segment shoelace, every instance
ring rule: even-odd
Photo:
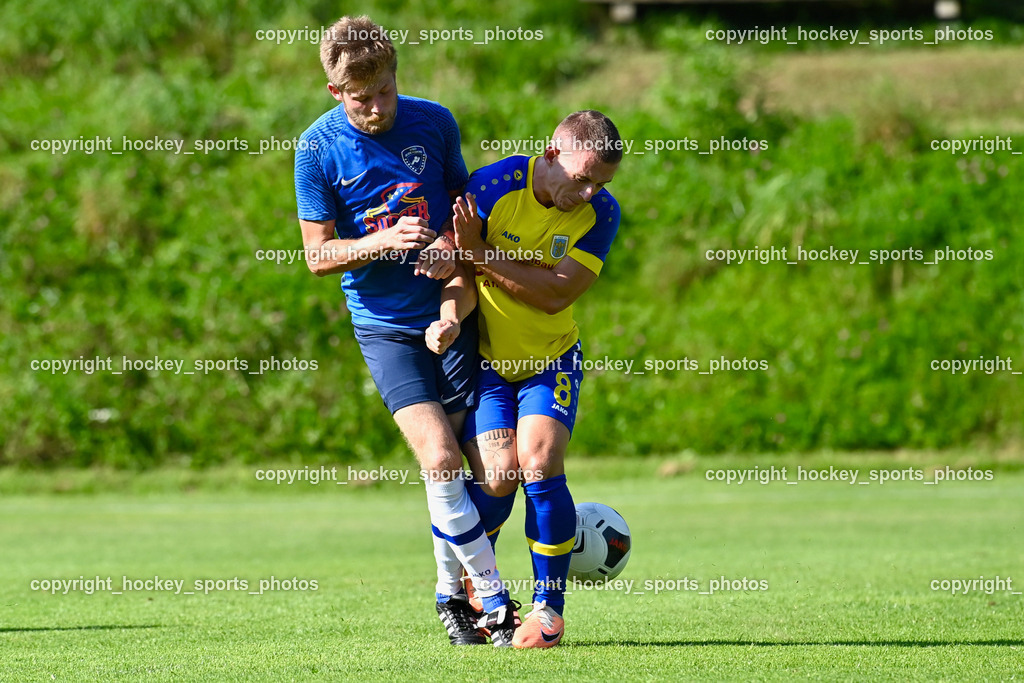
[[[546,601],[542,601],[533,604],[530,613],[522,620],[524,621],[531,618],[536,614],[541,621],[543,628],[550,630],[554,627],[553,618],[547,608]]]
[[[484,628],[493,628],[504,621],[507,613],[515,614],[521,607],[521,603],[513,599],[506,605],[491,613],[484,613],[477,622],[476,626]],[[517,620],[516,625],[520,624],[522,620]]]
[[[462,631],[473,630],[477,627],[475,618],[465,610],[457,608],[453,605],[450,605],[449,613],[455,626]]]

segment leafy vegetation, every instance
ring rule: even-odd
[[[562,0],[482,10],[476,4],[428,2],[413,11],[395,2],[367,3],[365,11],[387,28],[420,30],[522,28],[543,32],[543,41],[398,43],[400,90],[440,101],[456,114],[470,168],[497,159],[480,141],[541,138],[570,110],[597,106],[610,115],[637,152],[648,142],[764,140],[764,148],[703,154],[679,149],[628,155],[611,189],[624,209],[619,237],[600,280],[576,307],[587,358],[645,362],[696,360],[700,371],[589,372],[572,449],[580,454],[938,448],[974,443],[1013,444],[1020,436],[1024,404],[1019,375],[935,372],[932,360],[1008,357],[1024,370],[1022,287],[1019,199],[1024,190],[1020,157],[1007,152],[954,154],[932,150],[932,141],[952,137],[939,119],[882,97],[862,112],[817,117],[765,106],[756,93],[757,63],[780,49],[708,42],[704,25],[659,12],[629,27],[605,27],[594,8]],[[316,280],[301,262],[277,264],[257,258],[257,250],[299,250],[292,172],[294,138],[334,103],[326,93],[314,43],[257,40],[257,29],[315,29],[336,19],[335,5],[314,2],[307,13],[256,0],[231,7],[211,0],[124,4],[43,2],[0,8],[0,263],[0,463],[141,466],[183,460],[198,466],[230,460],[375,461],[406,453],[359,356],[336,279]],[[124,358],[214,362],[207,375],[131,370],[123,374],[33,371],[32,361],[110,358],[116,371]],[[819,261],[725,264],[708,249],[859,249],[855,264]],[[109,139],[115,151],[129,140],[181,141],[189,155],[155,151],[48,153],[32,141]],[[991,252],[991,259],[923,264],[945,248]],[[765,361],[767,369],[705,373],[710,361]],[[863,258],[873,250],[919,250],[922,257],[881,263]],[[271,360],[318,363],[316,370],[254,372]],[[1008,135],[996,126],[974,139]],[[197,152],[195,141],[209,141],[215,149]]]

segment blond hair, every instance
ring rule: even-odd
[[[350,83],[359,84],[370,84],[388,68],[394,74],[397,70],[397,54],[385,31],[366,15],[356,17],[345,16],[335,22],[325,34],[320,45],[320,59],[329,81],[343,92]]]

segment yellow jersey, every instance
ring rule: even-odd
[[[617,202],[605,188],[597,192],[589,203],[583,203],[569,212],[545,207],[538,202],[533,191],[534,167],[538,157],[512,156],[478,170],[471,175],[466,187],[475,197],[483,224],[482,235],[488,244],[518,261],[552,269],[565,257],[571,258],[598,275],[618,229],[620,214]],[[548,314],[516,298],[502,289],[478,268],[475,276],[479,298],[480,354],[489,361],[525,361],[520,364],[502,363],[502,369],[511,365],[522,369],[502,371],[502,376],[510,382],[526,379],[570,349],[580,337],[571,306],[556,314]]]

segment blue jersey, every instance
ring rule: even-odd
[[[393,226],[402,215],[425,219],[430,228],[438,232],[451,213],[450,191],[462,190],[469,176],[461,154],[459,129],[450,112],[436,102],[399,95],[394,126],[385,133],[371,135],[352,126],[341,104],[322,116],[301,136],[295,160],[295,180],[299,219],[315,221],[335,220],[335,233],[339,239],[355,239]],[[394,258],[376,260],[361,268],[344,273],[341,282],[353,324],[409,328],[425,328],[438,317],[443,282],[412,273],[420,251],[391,254]]]

